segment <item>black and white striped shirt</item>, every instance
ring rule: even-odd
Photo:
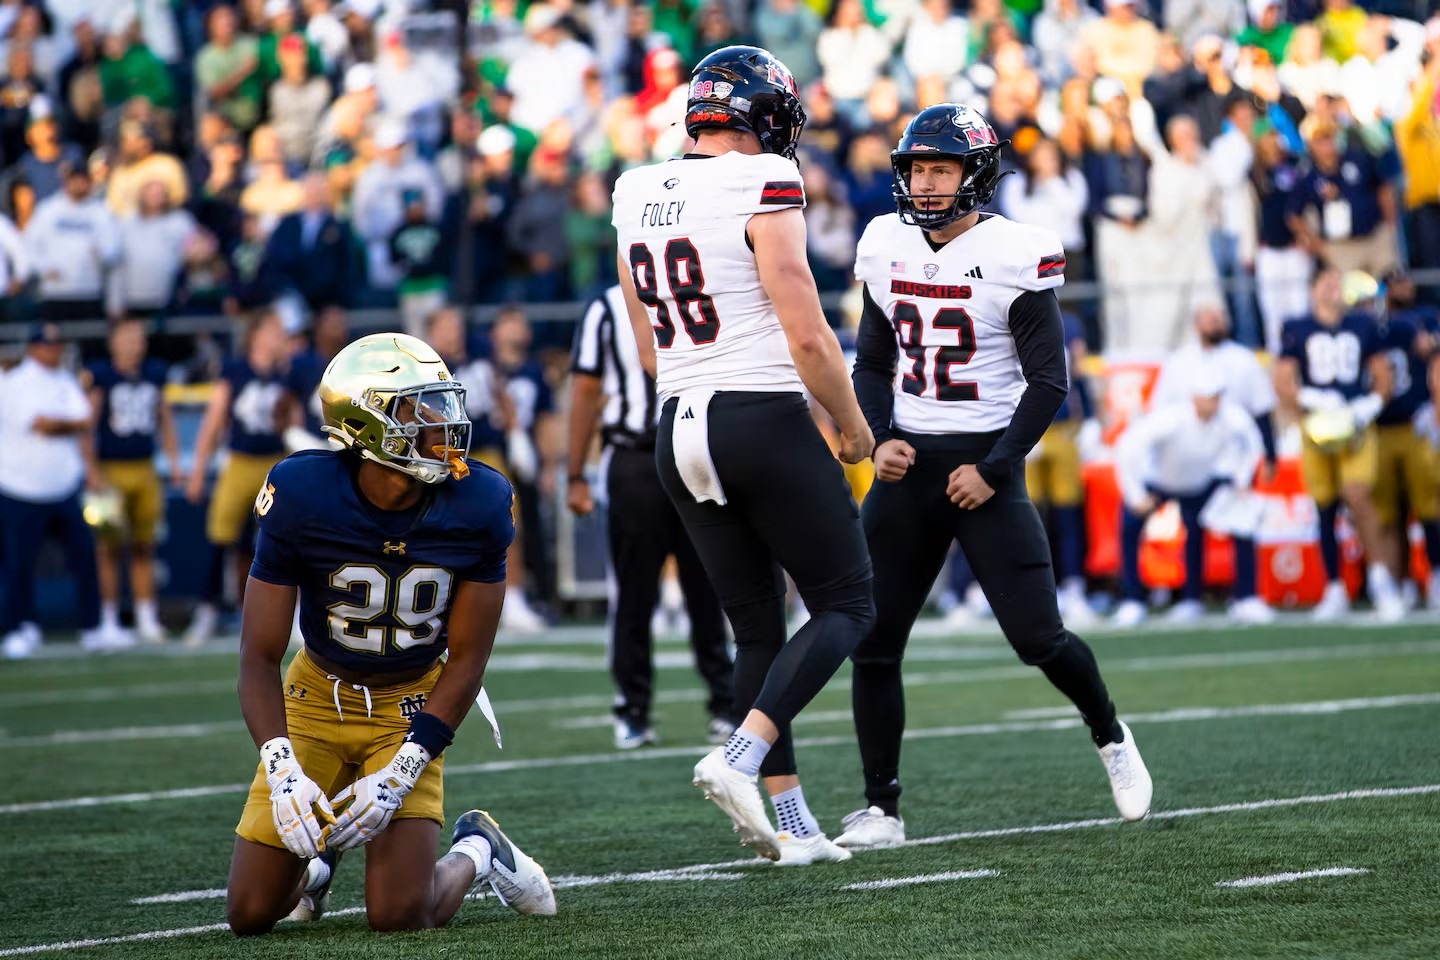
[[[605,403],[602,418],[602,438],[605,444],[630,448],[654,448],[658,408],[654,381],[643,369],[629,319],[621,287],[617,284],[592,301],[576,331],[572,352],[571,373],[600,377]]]

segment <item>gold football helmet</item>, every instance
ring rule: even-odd
[[[364,336],[342,349],[325,369],[319,389],[324,431],[336,446],[356,451],[360,456],[430,484],[467,475],[471,425],[464,406],[464,388],[454,380],[444,361],[429,345],[414,337],[396,332]]]

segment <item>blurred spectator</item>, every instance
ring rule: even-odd
[[[1440,84],[1440,32],[1440,19],[1431,20],[1430,28],[1434,37],[1423,72],[1412,89],[1410,109],[1395,124],[1395,140],[1404,166],[1405,182],[1404,203],[1409,224],[1408,246],[1411,267],[1417,269],[1440,268],[1440,98],[1436,95]]]
[[[51,320],[98,319],[104,315],[103,302],[106,272],[118,263],[121,253],[118,224],[103,202],[90,196],[91,180],[87,166],[78,164],[62,170],[62,190],[38,205],[24,235],[34,272],[39,278],[39,293],[42,315]]]
[[[1372,14],[1365,23],[1357,38],[1355,55],[1341,63],[1339,88],[1356,120],[1366,125],[1380,119],[1393,121],[1406,114],[1410,104],[1410,84],[1418,72],[1421,53],[1425,45],[1425,28],[1417,22]]]
[[[757,4],[752,23],[757,42],[789,67],[798,87],[806,88],[820,77],[820,65],[817,53],[817,42],[823,29],[823,22],[813,9],[800,0],[762,0]]]
[[[34,203],[41,202],[60,190],[61,183],[60,169],[62,164],[73,166],[84,162],[83,154],[76,145],[59,140],[59,127],[54,117],[46,115],[30,119],[25,134],[25,141],[29,149],[20,156],[17,163],[7,173],[25,184],[31,193]]]
[[[266,239],[259,226],[258,217],[253,214],[241,214],[239,240],[229,253],[230,275],[223,306],[224,312],[231,317],[237,317],[271,302],[277,292],[270,282],[270,277],[265,268]]]
[[[1285,90],[1296,97],[1307,111],[1313,109],[1319,94],[1336,91],[1340,88],[1340,67],[1338,62],[1323,52],[1321,30],[1312,24],[1296,25],[1288,47],[1286,61],[1278,66],[1279,78]]]
[[[1360,35],[1365,26],[1368,16],[1365,9],[1356,6],[1349,0],[1324,0],[1324,11],[1315,21],[1323,40],[1324,55],[1338,63],[1344,63],[1357,53]]]
[[[34,74],[48,84],[56,75],[61,64],[59,58],[61,51],[60,46],[47,32],[45,15],[40,6],[33,4],[23,4],[15,11],[14,20],[4,42],[6,52],[19,47],[29,48]]]
[[[176,105],[174,85],[164,63],[140,40],[136,24],[132,21],[128,27],[120,29],[114,28],[105,36],[102,46],[103,58],[98,66],[104,104],[108,107],[119,107],[133,98],[139,98],[162,110],[171,111]]]
[[[305,38],[320,54],[326,75],[335,76],[348,60],[351,54],[349,33],[337,15],[342,4],[333,4],[328,0],[302,0],[302,8],[306,17]]]
[[[480,303],[497,303],[505,296],[504,287],[509,270],[506,229],[520,191],[519,182],[513,171],[515,137],[507,127],[493,126],[484,130],[477,139],[475,156],[470,159],[466,172],[468,193],[458,193],[447,198],[443,221],[447,248],[454,258],[452,268],[455,288],[460,288],[459,274],[468,270],[473,296]],[[462,260],[466,247],[460,234],[469,230],[469,263]]]
[[[243,178],[244,153],[239,136],[216,115],[208,115],[201,122],[201,149],[205,151],[192,162],[191,177],[196,199],[194,210],[198,221],[217,238],[223,249],[228,252],[239,242],[240,226],[240,198],[244,187]]]
[[[32,273],[30,246],[10,219],[0,213],[0,321],[12,321],[20,318],[10,314],[14,299],[20,295]]]
[[[1218,195],[1199,136],[1198,126],[1191,117],[1173,117],[1166,129],[1167,150],[1156,155],[1150,174],[1148,232],[1150,269],[1145,286],[1144,306],[1132,320],[1132,346],[1170,352],[1181,346],[1188,336],[1191,320],[1200,306],[1222,305],[1214,257],[1211,250],[1211,235],[1217,220]]]
[[[307,165],[315,147],[320,119],[331,102],[330,84],[322,77],[309,75],[304,44],[297,34],[291,34],[282,40],[278,48],[280,76],[268,90],[269,120],[275,131],[284,158],[289,164],[301,167]]]
[[[299,209],[303,201],[303,188],[289,173],[276,130],[268,124],[255,127],[250,136],[249,160],[252,172],[250,181],[240,195],[239,206],[243,211],[257,216],[263,234],[267,235],[281,217]]]
[[[404,117],[421,156],[432,157],[445,132],[444,106],[458,94],[460,83],[453,62],[430,53],[415,54],[408,49],[399,30],[387,33],[376,69],[376,81],[381,109],[388,116]]]
[[[902,54],[904,65],[917,83],[928,77],[938,77],[947,81],[958,74],[966,65],[966,41],[968,34],[968,24],[963,17],[954,14],[950,0],[923,0],[920,13],[912,19],[905,37]]]
[[[64,346],[58,327],[46,323],[32,332],[23,362],[0,380],[0,404],[7,413],[0,421],[0,449],[7,451],[0,472],[0,571],[4,577],[6,603],[0,605],[0,632],[4,637],[0,651],[8,660],[28,657],[38,650],[42,641],[35,611],[35,556],[50,535],[59,539],[74,589],[74,610],[81,628],[80,645],[85,650],[101,650],[104,641],[98,629],[100,616],[94,540],[82,514],[81,494],[89,472],[81,438],[91,427],[91,407],[75,375],[61,366]]]
[[[326,166],[332,152],[343,147],[353,150],[375,121],[378,103],[374,68],[369,63],[357,63],[347,70],[344,77],[342,94],[331,104],[319,122],[314,149],[310,161],[310,166]]]
[[[222,5],[211,8],[206,21],[209,41],[199,52],[195,61],[195,78],[208,101],[235,129],[247,132],[259,122],[263,91],[258,71],[258,40],[247,34],[238,34],[238,21],[233,7]]]
[[[528,274],[525,289],[527,300],[544,302],[561,298],[569,253],[563,231],[555,228],[564,221],[569,206],[568,173],[564,156],[544,149],[537,149],[531,160],[531,171],[507,228],[508,246],[526,266]]]
[[[402,202],[404,219],[389,238],[389,256],[399,275],[398,296],[403,328],[410,335],[423,338],[427,319],[446,303],[447,283],[441,232],[437,222],[430,218],[422,191],[414,188],[403,191]]]
[[[323,173],[311,172],[302,180],[303,200],[301,210],[282,217],[268,238],[264,258],[265,269],[271,280],[280,289],[292,289],[302,296],[311,310],[318,311],[328,306],[346,304],[359,278],[356,261],[358,251],[348,223],[337,219],[332,212],[328,184]]]
[[[895,144],[885,136],[873,130],[857,136],[851,143],[847,164],[843,174],[848,198],[855,214],[857,240],[866,225],[877,216],[885,215],[894,211],[894,174],[889,153]]]
[[[823,162],[833,171],[837,171],[847,158],[853,132],[848,120],[836,110],[834,102],[823,83],[817,82],[808,88],[804,101],[808,117],[804,133],[805,148],[814,155],[823,158]]]
[[[1099,74],[1119,80],[1131,97],[1140,97],[1142,82],[1154,70],[1159,44],[1159,34],[1154,24],[1141,16],[1134,0],[1105,0],[1105,16],[1084,28],[1081,42],[1094,52],[1096,68]]]
[[[635,108],[645,119],[647,137],[652,143],[658,134],[675,122],[683,121],[688,93],[688,87],[678,54],[673,50],[667,48],[651,52],[645,60],[645,84],[634,98]]]
[[[42,83],[34,72],[32,55],[28,47],[23,45],[11,45],[7,56],[5,77],[0,78],[0,157],[6,164],[15,162],[24,151],[26,126],[30,119],[32,105],[42,93]]]
[[[1304,315],[1309,310],[1309,291],[1313,260],[1310,254],[1297,240],[1289,222],[1292,197],[1304,173],[1297,159],[1291,155],[1278,133],[1263,119],[1256,123],[1255,165],[1251,176],[1258,200],[1259,220],[1255,265],[1256,290],[1264,332],[1263,347],[1273,354],[1280,349],[1280,333],[1284,321]]]
[[[197,230],[197,224],[189,211],[172,207],[163,182],[152,181],[142,186],[136,213],[119,218],[119,231],[123,256],[116,280],[118,307],[113,313],[123,313],[133,317],[149,317],[164,313],[174,297],[177,280],[192,249],[189,245]]]
[[[531,5],[525,16],[526,43],[520,49],[506,76],[505,84],[515,97],[511,118],[515,123],[537,133],[554,119],[568,115],[582,100],[582,74],[594,59],[589,48],[567,36],[559,25],[560,15],[554,7],[541,3]]]
[[[318,74],[324,71],[319,52],[296,28],[296,20],[293,0],[265,0],[263,7],[265,27],[259,38],[257,50],[257,77],[262,89],[268,89],[280,76],[278,49],[281,42],[289,36],[297,36],[305,46],[309,71]]]
[[[1394,227],[1394,197],[1383,180],[1376,160],[1354,140],[1341,149],[1336,127],[1322,122],[1311,126],[1306,140],[1312,164],[1295,189],[1289,210],[1289,226],[1310,253],[1343,271],[1359,269],[1378,277],[1396,266],[1398,252]]]
[[[865,21],[864,13],[860,0],[836,0],[830,15],[829,26],[819,34],[817,54],[827,92],[834,100],[836,108],[858,129],[866,127],[870,120],[863,107],[864,99],[879,77],[882,69],[890,57],[890,45],[880,31]]]
[[[100,121],[104,106],[99,69],[102,57],[100,43],[89,15],[85,14],[77,18],[72,25],[73,54],[60,70],[57,86],[60,101],[63,106],[64,137],[78,143],[88,152],[98,145],[100,134]]]
[[[368,275],[371,287],[383,291],[394,290],[399,280],[399,274],[390,259],[389,240],[404,220],[404,195],[407,190],[417,190],[424,201],[427,217],[438,220],[443,208],[443,193],[438,176],[431,164],[407,152],[408,136],[403,120],[387,117],[377,128],[374,138],[375,158],[358,177],[354,190],[352,222],[361,239],[366,243]]]
[[[155,151],[155,133],[137,121],[125,121],[119,128],[119,163],[111,173],[106,192],[106,203],[118,217],[133,213],[138,207],[139,192],[145,184],[157,180],[165,185],[172,205],[181,206],[187,201],[189,189],[184,169],[175,156]]]
[[[1253,141],[1256,134],[1256,116],[1253,103],[1248,96],[1239,93],[1227,100],[1227,118],[1223,133],[1213,141],[1208,152],[1208,167],[1218,195],[1218,219],[1211,236],[1213,257],[1220,276],[1230,283],[1229,302],[1237,337],[1251,348],[1261,343],[1253,305],[1253,269],[1255,256],[1257,214],[1254,196],[1250,188],[1250,179],[1255,160]]]
[[[1055,141],[1041,138],[1025,157],[1023,170],[1016,176],[1002,179],[999,195],[999,206],[1004,215],[1018,222],[1047,227],[1059,234],[1066,256],[1066,271],[1073,277],[1085,277],[1087,255],[1083,218],[1089,204],[1089,192],[1084,176],[1079,170],[1067,165]]]
[[[1137,287],[1148,282],[1149,236],[1141,232],[1140,226],[1149,216],[1150,159],[1136,142],[1132,125],[1126,115],[1113,121],[1108,149],[1098,149],[1091,154],[1086,172],[1092,215],[1098,218],[1095,229],[1097,278],[1104,284],[1103,338],[1105,350],[1124,350],[1130,348],[1135,336],[1134,327],[1144,320],[1135,315]]]
[[[1162,0],[1161,5],[1163,12],[1161,20],[1167,33],[1178,41],[1182,49],[1191,49],[1203,36],[1234,37],[1244,28],[1246,21],[1246,10],[1244,0]]]
[[[1032,41],[1039,55],[1042,72],[1049,83],[1058,85],[1071,75],[1070,52],[1081,40],[1087,27],[1100,18],[1100,14],[1083,0],[1045,0],[1044,8],[1036,17],[1032,26]]]
[[[1264,52],[1270,64],[1277,65],[1284,62],[1294,26],[1284,20],[1284,0],[1246,0],[1250,23],[1236,37],[1236,42],[1241,48],[1254,47]]]
[[[865,226],[856,222],[854,213],[847,202],[843,188],[823,165],[807,163],[802,166],[807,204],[804,211],[809,257],[818,288],[822,291],[839,291],[848,288],[854,267],[858,232]]]
[[[598,172],[588,171],[579,175],[574,184],[572,200],[564,222],[566,240],[570,255],[569,278],[572,299],[586,299],[598,295],[615,282],[616,236],[611,223],[610,196],[604,179]]]

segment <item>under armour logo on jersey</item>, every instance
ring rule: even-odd
[[[984,279],[979,266],[978,266],[963,274],[965,277],[977,279]]]
[[[694,419],[693,411],[691,408],[687,407],[686,411],[680,416],[680,419]]]
[[[923,266],[924,275],[928,279],[933,279],[938,272],[939,268],[937,264],[928,263]]]
[[[383,546],[383,553],[387,555],[395,554],[398,555],[404,555],[406,550],[406,542],[394,542],[386,541]]]

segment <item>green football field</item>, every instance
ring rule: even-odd
[[[1440,624],[1318,628],[1298,621],[1269,629],[1091,634],[1103,671],[1156,780],[1155,813],[1143,824],[1118,823],[1100,763],[1074,713],[1038,672],[1019,664],[998,636],[954,636],[925,623],[907,661],[909,728],[903,771],[908,845],[836,864],[789,870],[749,859],[721,813],[689,785],[691,763],[704,752],[702,698],[679,641],[660,644],[660,747],[621,755],[611,750],[601,630],[580,627],[500,644],[487,682],[506,736],[500,752],[476,715],[447,754],[447,815],[483,806],[556,882],[559,916],[519,918],[488,896],[466,904],[447,930],[379,937],[367,931],[360,906],[362,857],[343,862],[328,917],[315,924],[284,924],[263,940],[235,941],[224,928],[223,891],[235,822],[256,757],[233,696],[234,651],[146,653],[0,664],[0,757],[9,782],[0,809],[0,958],[62,951],[82,957],[598,957],[1349,958],[1440,958]],[[795,725],[808,802],[833,837],[841,816],[860,805],[858,756],[850,723],[847,667]]]

